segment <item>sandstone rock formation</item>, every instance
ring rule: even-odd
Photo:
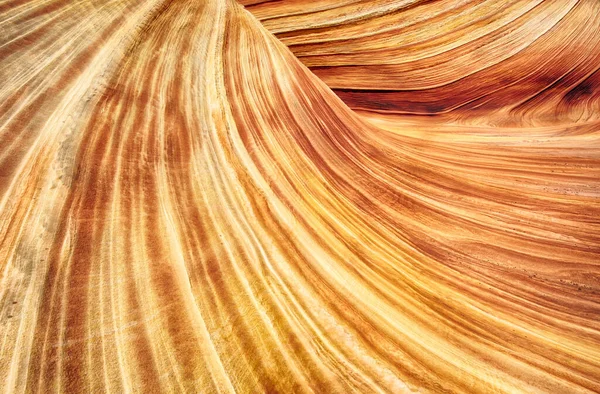
[[[330,393],[371,392],[600,392],[600,3],[595,0],[516,1],[292,0],[238,3],[232,0],[5,0],[0,2],[0,388],[5,393],[304,392]]]

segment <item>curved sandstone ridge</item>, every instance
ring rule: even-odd
[[[483,78],[472,71],[496,61],[499,75],[557,75],[569,68],[570,87],[598,66],[597,2],[547,1],[521,21],[517,16],[529,2],[480,2],[482,23],[472,19],[474,38],[509,25],[497,45],[524,46],[540,56],[501,63],[510,51],[462,62],[458,70],[400,69],[387,80],[366,68],[347,75],[344,66],[314,75],[268,29],[292,34],[281,38],[309,67],[293,40],[305,41],[303,51],[324,51],[315,62],[353,62],[352,55],[328,57],[328,25],[352,13],[335,11],[305,20],[302,1],[263,4],[291,16],[260,21],[234,1],[120,1],[11,0],[0,2],[0,190],[0,379],[2,392],[140,392],[340,392],[600,392],[600,141],[596,82],[557,116],[567,84],[543,92],[524,81],[513,86],[536,96],[501,127],[494,123],[502,112],[489,111],[489,120],[468,125],[445,118],[354,112],[324,83],[349,82],[348,88],[387,88],[408,77],[416,90],[440,83],[446,93],[436,97],[450,107],[474,88],[465,78]],[[384,36],[375,39],[360,24],[347,24],[348,50],[370,44],[389,59],[423,55],[392,42],[398,52],[388,54]],[[391,9],[413,9],[409,2],[322,1],[311,4],[322,8],[351,7],[352,12],[397,18]],[[445,23],[454,0],[416,4],[413,23]],[[441,34],[406,23],[405,36],[392,34],[393,39],[417,42],[415,35]],[[519,98],[508,100],[481,82],[477,89],[489,90],[490,105],[512,106]],[[442,52],[469,45],[449,36],[428,50]],[[406,108],[399,95],[392,106]],[[556,49],[552,59],[542,49]],[[248,8],[257,16],[260,4]]]
[[[593,0],[506,0],[439,0],[435,1],[403,0],[287,0],[275,1],[243,0],[254,14],[292,50],[294,54],[353,108],[407,114],[446,114],[454,118],[506,124],[550,125],[600,119],[600,2]]]

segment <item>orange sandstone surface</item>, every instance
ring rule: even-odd
[[[7,393],[235,393],[476,393],[507,392],[588,393],[600,391],[600,36],[600,3],[595,0],[434,0],[284,0],[280,1],[188,0],[0,0],[0,391]]]

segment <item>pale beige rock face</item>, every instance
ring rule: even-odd
[[[44,393],[381,392],[600,392],[600,55],[600,13],[598,1],[368,1],[338,0],[246,2],[245,7],[233,1],[131,1],[0,0],[0,389],[3,393]]]

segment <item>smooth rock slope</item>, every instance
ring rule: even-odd
[[[600,392],[600,128],[595,101],[588,101],[590,116],[565,122],[512,120],[500,128],[493,120],[465,122],[353,111],[307,67],[252,14],[235,1],[116,1],[12,0],[0,2],[0,218],[0,388],[5,393],[302,392]]]

